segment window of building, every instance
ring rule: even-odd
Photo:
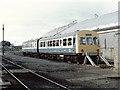
[[[67,39],[63,39],[63,46],[67,46]]]
[[[80,37],[80,45],[85,45],[86,44],[86,40],[85,37]]]

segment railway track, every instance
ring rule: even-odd
[[[10,85],[5,86],[3,89],[4,90],[4,89],[6,90],[7,87],[7,89],[11,88],[10,89],[12,88],[12,90],[17,90],[15,89],[20,90],[42,90],[40,89],[48,90],[52,89],[57,90],[70,90],[69,88],[61,84],[59,84],[59,83],[48,78],[33,71],[22,66],[15,63],[10,60],[7,59],[3,57],[2,60],[2,64],[0,64],[2,68],[4,75],[3,73],[3,79],[5,82],[6,78],[5,76],[4,78],[4,76],[8,75],[6,76],[13,79],[10,79],[10,81],[6,80],[11,83],[10,84]]]

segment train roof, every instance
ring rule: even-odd
[[[35,42],[39,39],[37,38],[38,39],[33,39],[23,42],[24,44],[27,43]]]
[[[86,21],[78,22],[74,22],[73,20],[73,24],[71,23],[67,25],[57,28],[53,30],[52,30],[44,35],[42,36],[44,37],[48,37],[53,36],[57,34],[57,35],[68,34],[71,32],[74,32],[80,30],[78,31],[85,30],[94,30],[104,28],[118,25],[118,11],[114,12],[100,16],[90,19],[84,20]],[[73,25],[70,25],[71,24]]]
[[[56,34],[52,36],[49,36],[38,38],[42,41],[46,40],[55,39],[62,38],[71,36],[75,37],[78,32],[90,31],[91,30],[75,30],[77,31],[67,33],[65,34]],[[91,29],[92,32],[96,32],[97,31],[92,31]]]

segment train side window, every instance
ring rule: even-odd
[[[87,43],[88,45],[92,45],[93,41],[92,42],[92,37],[88,37],[87,39]]]
[[[86,40],[85,37],[80,37],[80,45],[85,45],[86,44]]]
[[[50,47],[52,47],[52,41],[50,41]]]
[[[42,47],[42,42],[40,42],[40,47]]]
[[[75,36],[73,39],[73,45],[75,45]]]
[[[63,46],[67,46],[67,39],[63,39]]]
[[[47,47],[47,42],[45,42],[45,47]]]
[[[62,40],[60,40],[60,46],[62,46]]]
[[[35,48],[37,45],[37,43],[35,43]]]
[[[41,47],[41,43],[39,41],[39,47]]]
[[[55,45],[55,40],[53,40],[53,48]]]
[[[49,42],[48,40],[47,45],[49,48]]]
[[[59,46],[59,40],[56,40],[56,46]]]
[[[42,43],[42,48],[43,46],[43,41]]]
[[[50,41],[48,41],[48,44],[50,48]]]
[[[39,43],[39,48],[40,46],[40,41]]]
[[[45,47],[45,42],[43,42],[43,47]]]
[[[72,38],[68,38],[68,46],[72,45]]]
[[[94,45],[98,45],[99,41],[98,43],[98,38],[96,37],[93,38]]]

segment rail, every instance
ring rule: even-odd
[[[20,80],[12,73],[6,68],[5,69],[5,65],[4,67],[1,63],[0,66],[6,70],[12,77],[16,80],[24,87],[28,90],[32,90],[28,87],[26,86],[28,85],[26,85]]]
[[[44,76],[34,72],[34,71],[31,70],[24,67],[13,62],[3,57],[2,60],[6,61],[16,66],[26,70],[27,71],[45,80],[63,89],[68,90],[72,90],[67,87],[52,80]],[[28,86],[23,83],[21,82],[23,81],[21,81],[14,75],[8,70],[7,71],[7,67],[6,69],[2,64],[1,66],[13,77],[22,85],[28,90],[32,90],[31,89],[27,87]]]

